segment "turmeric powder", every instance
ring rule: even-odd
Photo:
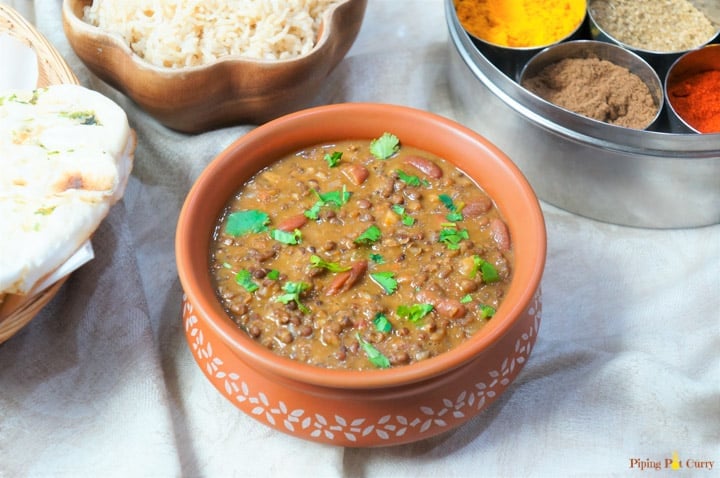
[[[586,0],[454,0],[455,9],[459,20],[464,29],[474,36],[495,45],[514,47],[537,47],[552,44],[571,34],[584,20],[586,12]]]

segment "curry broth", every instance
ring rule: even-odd
[[[210,253],[211,272],[218,297],[231,318],[254,339],[279,355],[322,367],[360,370],[405,365],[435,356],[456,347],[482,327],[498,308],[511,281],[513,256],[508,229],[492,200],[469,178],[450,163],[427,152],[403,145],[386,160],[373,155],[370,141],[360,140],[312,147],[278,161],[252,177],[229,202],[216,227]]]

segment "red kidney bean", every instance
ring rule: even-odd
[[[491,199],[486,196],[481,196],[470,199],[462,210],[464,216],[473,218],[478,217],[487,213],[491,209],[493,204]]]
[[[304,214],[300,214],[298,215],[289,217],[285,219],[278,224],[277,229],[287,232],[292,232],[296,229],[300,228],[306,224],[308,220]]]
[[[362,185],[369,176],[369,172],[366,167],[360,164],[355,163],[351,163],[343,168],[343,173],[356,185]]]
[[[365,260],[361,260],[353,263],[350,270],[338,273],[328,287],[326,291],[326,296],[331,296],[348,290],[363,276],[367,269],[369,263]]]
[[[406,156],[404,159],[405,163],[414,167],[420,171],[424,174],[434,179],[438,179],[442,177],[443,173],[440,167],[429,159],[418,156]]]
[[[490,222],[491,235],[493,239],[498,246],[498,249],[503,252],[510,250],[510,237],[508,229],[506,224],[501,220],[497,218],[493,218]]]
[[[422,303],[427,303],[432,304],[440,316],[451,318],[458,318],[464,316],[466,313],[466,308],[460,301],[443,297],[429,290],[421,290],[416,295],[417,300]]]

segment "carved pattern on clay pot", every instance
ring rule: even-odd
[[[527,313],[533,318],[530,327],[518,337],[510,355],[504,358],[499,366],[490,370],[484,379],[469,385],[454,396],[443,398],[437,403],[420,405],[405,415],[385,415],[377,419],[362,417],[347,417],[335,414],[322,414],[295,407],[283,400],[276,399],[261,391],[252,390],[240,373],[227,369],[224,359],[216,354],[211,341],[205,337],[191,303],[183,296],[183,314],[186,336],[196,360],[207,377],[221,383],[217,388],[228,399],[248,414],[269,426],[290,434],[314,440],[356,443],[362,438],[373,434],[381,441],[391,441],[400,440],[410,431],[417,434],[430,436],[452,428],[456,421],[463,422],[485,408],[506,389],[519,373],[531,353],[541,321],[540,290],[535,295]]]

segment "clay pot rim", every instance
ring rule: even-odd
[[[234,141],[212,161],[200,175],[189,192],[180,214],[176,232],[176,258],[179,278],[186,297],[193,304],[199,320],[204,320],[241,360],[255,368],[297,383],[340,389],[365,389],[397,387],[427,380],[460,367],[490,350],[510,330],[526,311],[539,287],[545,263],[546,241],[544,218],[534,192],[522,173],[507,156],[479,134],[451,120],[426,111],[399,105],[364,103],[343,103],[310,108],[286,115],[262,125]],[[247,336],[227,317],[214,295],[209,274],[202,266],[207,263],[207,246],[212,228],[199,227],[197,221],[214,222],[222,207],[233,192],[237,190],[245,179],[232,179],[226,170],[232,168],[240,170],[248,168],[237,161],[267,164],[284,154],[325,141],[365,137],[371,138],[392,130],[406,143],[422,148],[423,134],[431,132],[442,140],[428,139],[456,151],[443,157],[453,162],[474,161],[457,157],[460,151],[483,155],[494,167],[484,170],[490,176],[504,178],[502,184],[485,184],[478,174],[469,173],[497,201],[502,213],[505,206],[523,214],[505,215],[516,250],[515,278],[506,298],[493,320],[465,343],[451,351],[415,364],[383,370],[353,371],[323,369],[276,355]],[[234,180],[238,186],[231,193],[223,197],[219,209],[217,192]],[[314,137],[304,140],[306,132]],[[261,168],[255,166],[248,176]],[[407,129],[405,136],[397,129]],[[264,155],[273,159],[256,159]],[[325,134],[329,127],[333,134]],[[467,173],[469,169],[460,164]]]

